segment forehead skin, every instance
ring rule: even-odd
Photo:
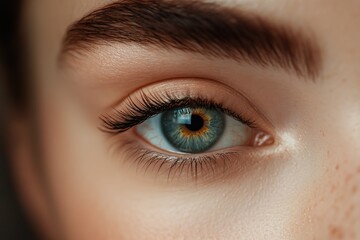
[[[129,181],[128,176],[113,162],[91,160],[104,158],[102,150],[96,148],[102,144],[92,125],[84,123],[85,114],[75,98],[63,93],[65,82],[57,67],[57,60],[63,38],[68,26],[88,13],[111,2],[104,0],[34,0],[26,2],[24,20],[29,42],[31,66],[35,86],[39,95],[39,110],[43,136],[44,166],[47,181],[57,214],[57,223],[68,239],[300,239],[360,239],[360,116],[360,32],[357,27],[360,22],[360,2],[356,0],[292,0],[243,0],[215,1],[225,5],[253,12],[312,32],[319,42],[323,52],[324,70],[317,85],[298,83],[287,83],[278,88],[284,91],[294,91],[299,99],[282,99],[294,104],[290,114],[303,117],[303,121],[294,121],[282,129],[296,135],[295,146],[290,149],[283,165],[268,164],[266,168],[273,169],[269,175],[259,177],[260,184],[265,190],[263,194],[252,199],[247,196],[252,186],[249,181],[219,184],[209,187],[196,189],[188,187],[168,189]],[[123,89],[112,95],[121,95],[133,88],[123,83]],[[269,102],[262,104],[265,109],[276,108]],[[277,88],[265,83],[260,90]],[[108,97],[98,93],[100,102]],[[288,103],[284,103],[284,111],[291,111],[286,108]],[[294,114],[298,109],[299,115]]]

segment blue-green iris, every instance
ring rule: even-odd
[[[222,112],[216,109],[198,108],[182,108],[169,111],[162,114],[160,123],[163,134],[170,144],[179,151],[189,153],[199,153],[210,149],[217,141],[221,136],[223,132],[225,124],[224,115]]]

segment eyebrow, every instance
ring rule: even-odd
[[[199,53],[206,56],[222,58],[229,58],[263,67],[279,68],[295,74],[299,77],[304,78],[316,79],[321,71],[322,63],[320,48],[314,37],[293,27],[266,19],[262,16],[227,7],[214,3],[184,0],[180,1],[158,0],[144,0],[140,1],[122,0],[110,4],[87,15],[70,26],[64,38],[61,56],[72,52],[89,51],[96,45],[106,45],[114,43],[134,43],[146,46],[152,46],[164,49],[176,49],[187,52]]]

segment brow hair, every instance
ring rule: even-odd
[[[74,51],[90,51],[94,45],[114,43],[135,43],[147,46],[154,46],[166,49],[176,49],[188,52],[194,52],[213,57],[231,58],[236,60],[259,65],[263,67],[270,66],[295,73],[300,77],[315,79],[319,74],[321,67],[321,58],[320,49],[313,38],[309,37],[305,34],[290,27],[273,22],[254,14],[246,13],[237,9],[228,8],[219,4],[185,0],[179,1],[155,0],[146,0],[138,1],[124,0],[113,3],[91,13],[81,19],[70,26],[64,39],[62,55]]]

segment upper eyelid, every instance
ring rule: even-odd
[[[177,100],[177,105],[168,105],[172,103],[168,101],[169,99],[164,101],[159,99],[159,106],[162,109],[154,109],[151,113],[140,112],[136,112],[136,114],[139,114],[138,117],[143,117],[140,123],[147,119],[163,112],[171,110],[180,107],[205,107],[216,108],[224,113],[229,115],[242,123],[246,124],[250,127],[256,127],[256,123],[252,120],[248,119],[241,115],[236,113],[233,111],[224,107],[220,104],[207,99],[195,98],[183,98]],[[105,125],[108,130],[117,130],[122,133],[121,128],[117,129],[113,129],[114,124],[116,124],[117,119],[123,121],[127,121],[132,117],[131,112],[129,115],[124,109],[123,111],[115,110],[113,115],[102,116],[101,118]],[[152,99],[150,104],[154,103],[155,99]],[[153,104],[148,106],[149,109],[153,107]],[[134,110],[128,106],[127,110]],[[139,110],[144,111],[139,107],[135,107]]]
[[[224,110],[231,109],[231,111],[236,113],[235,109],[228,108],[220,101],[216,101],[216,94],[223,92],[234,96],[237,101],[241,98],[242,100],[236,103],[249,109],[262,119],[267,126],[266,131],[274,133],[274,126],[270,120],[260,111],[253,101],[248,98],[245,93],[241,92],[213,79],[188,79],[178,79],[164,80],[141,88],[124,99],[119,103],[114,106],[104,114],[99,117],[103,123],[107,120],[112,120],[114,123],[117,120],[123,120],[124,114],[124,110],[134,111],[137,107],[134,101],[138,101],[134,95],[139,97],[144,97],[145,100],[152,96],[153,98],[157,98],[156,93],[161,91],[155,89],[160,87],[163,96],[169,99],[177,98],[171,95],[167,89],[172,89],[175,84],[177,89],[182,89],[178,90],[184,94],[182,95],[189,96],[193,94],[190,91],[192,85],[197,86],[199,85],[204,87],[209,86],[207,92],[213,92],[212,97],[207,97],[201,96],[201,92],[198,93],[199,98],[205,99],[209,99],[209,101],[220,104]],[[188,88],[188,90],[184,90],[181,88]],[[216,89],[216,91],[210,90],[212,89]],[[154,112],[155,115],[158,112]]]

